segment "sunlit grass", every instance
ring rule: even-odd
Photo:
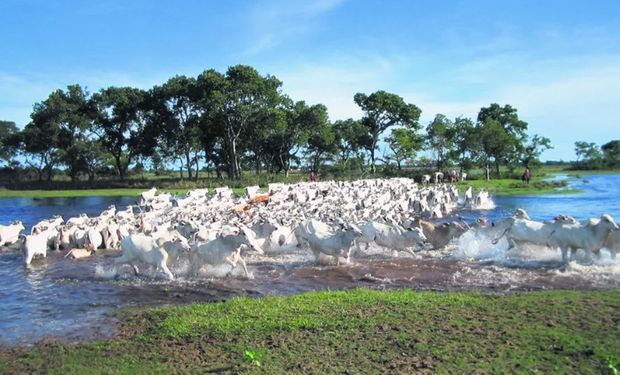
[[[608,373],[617,368],[617,355],[620,351],[620,328],[617,323],[620,318],[620,291],[594,292],[560,291],[493,296],[476,293],[420,293],[408,290],[382,292],[361,289],[349,291],[314,292],[288,297],[238,298],[222,303],[126,310],[118,314],[124,333],[114,340],[75,345],[41,345],[11,352],[0,353],[0,371],[10,373],[36,372],[55,373],[206,373],[414,373],[418,372],[457,373],[568,373],[591,374]]]

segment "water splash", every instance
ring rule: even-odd
[[[107,268],[100,264],[95,265],[95,279],[104,280],[111,280],[116,278],[118,274],[116,267]]]

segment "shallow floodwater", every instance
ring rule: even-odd
[[[161,276],[151,280],[147,269],[140,269],[145,276],[136,277],[128,266],[114,271],[112,265],[117,252],[100,251],[93,259],[69,260],[52,252],[47,259],[34,261],[30,268],[24,268],[21,254],[11,249],[0,251],[0,344],[30,344],[45,338],[53,337],[68,341],[107,337],[114,333],[114,319],[107,314],[121,307],[186,303],[198,301],[219,301],[238,295],[292,294],[310,290],[351,288],[356,287],[391,288],[406,287],[421,290],[478,290],[501,293],[519,290],[564,289],[603,289],[620,287],[620,261],[611,259],[606,251],[592,265],[584,261],[582,253],[567,266],[561,266],[559,250],[543,248],[525,248],[507,253],[505,241],[492,246],[490,239],[468,235],[440,251],[420,251],[413,256],[403,253],[397,254],[375,247],[360,250],[350,265],[316,265],[309,250],[293,248],[258,257],[250,257],[247,264],[252,277],[245,278],[240,268],[230,271],[230,267],[205,268],[198,278],[185,278],[183,262],[172,270],[179,278],[173,282],[164,281]],[[578,218],[597,217],[604,212],[620,219],[620,204],[617,198],[620,175],[588,175],[580,179],[573,179],[570,185],[587,191],[582,194],[527,197],[492,197],[498,207],[490,211],[460,211],[460,215],[468,219],[485,216],[493,220],[509,215],[517,207],[525,208],[534,219],[548,219],[558,214],[570,214]],[[134,203],[134,198],[93,197],[66,199],[0,199],[0,223],[5,224],[14,219],[22,219],[28,228],[41,219],[60,214],[67,218],[83,212],[96,215],[114,202],[119,207]]]

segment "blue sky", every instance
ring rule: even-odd
[[[224,71],[229,66],[241,63],[254,66],[263,74],[272,74],[284,81],[283,91],[294,99],[327,105],[332,120],[362,115],[352,99],[355,92],[371,92],[381,89],[399,94],[422,109],[421,121],[425,126],[438,112],[453,117],[462,115],[474,118],[481,107],[494,102],[513,105],[530,125],[530,132],[550,137],[555,148],[543,154],[543,159],[574,159],[573,141],[584,140],[601,144],[620,137],[620,1],[537,1],[531,0],[509,1],[320,0],[310,1],[137,1],[1,0],[0,5],[0,119],[15,121],[20,127],[28,122],[33,103],[44,100],[51,91],[77,82],[92,92],[104,87],[129,85],[147,89],[177,74],[196,75],[208,67]]]

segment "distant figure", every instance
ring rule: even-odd
[[[522,176],[522,181],[526,183],[528,185],[531,178],[531,173],[529,167],[530,166],[526,166],[524,172]]]
[[[458,182],[458,176],[456,171],[455,170],[451,170],[449,174],[450,180],[451,183],[455,183]]]
[[[312,182],[316,182],[318,179],[318,177],[315,171],[313,170],[311,170],[309,174],[309,181]]]

